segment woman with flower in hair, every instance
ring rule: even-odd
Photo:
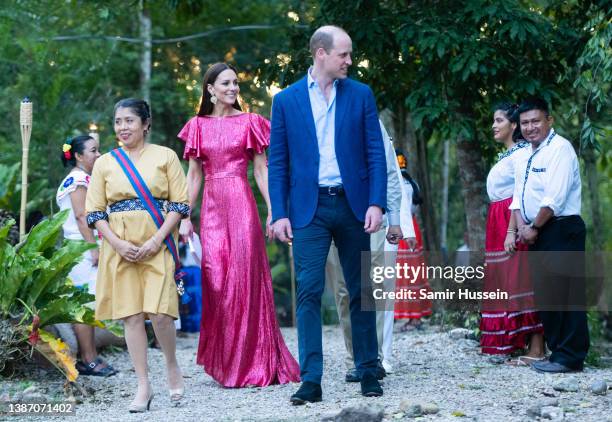
[[[270,122],[260,115],[243,112],[238,102],[239,86],[235,69],[223,62],[211,66],[204,76],[202,101],[198,114],[187,123],[178,136],[185,143],[184,158],[189,159],[189,169],[187,179],[191,207],[194,207],[204,180],[204,186],[200,222],[202,249],[202,285],[203,309],[197,361],[209,375],[226,387],[264,386],[299,381],[299,367],[284,342],[276,317],[272,287],[272,280],[263,233],[254,196],[247,177],[247,170],[252,160],[255,181],[267,206],[266,232],[269,236],[271,215],[267,178],[267,165],[265,151],[269,144]],[[189,238],[194,228],[189,218],[181,222],[181,234]]]
[[[70,209],[69,215],[63,226],[64,239],[83,240],[96,244],[96,232],[87,226],[85,207],[86,194],[90,181],[90,176],[95,162],[100,155],[98,141],[88,135],[80,135],[66,140],[62,147],[61,159],[64,167],[70,167],[70,171],[60,184],[56,196],[56,202],[61,210]],[[94,327],[84,324],[74,324],[73,327],[77,340],[80,359],[75,366],[81,375],[108,376],[115,374],[115,370],[97,355],[94,337]],[[95,285],[99,255],[97,248],[85,253],[84,257],[70,272],[69,277],[75,286],[87,289],[90,293],[95,294]]]
[[[419,186],[408,172],[406,156],[400,150],[396,150],[397,159],[403,179],[403,187],[407,200],[406,207],[410,207],[410,211],[416,238],[399,241],[397,256],[397,264],[414,268],[424,267],[425,262],[421,232],[416,217],[417,208],[422,202]],[[405,289],[416,292],[414,299],[395,300],[395,319],[402,319],[406,320],[401,330],[406,331],[421,327],[421,318],[430,316],[432,312],[432,303],[430,299],[422,299],[419,294],[420,290],[429,291],[430,287],[426,275],[422,272],[412,280],[398,275],[396,283],[396,290]]]
[[[509,300],[486,300],[482,302],[480,329],[482,353],[507,356],[516,351],[521,351],[529,344],[526,355],[507,361],[511,365],[526,366],[536,361],[544,359],[543,327],[534,308],[533,289],[529,279],[526,257],[522,251],[528,251],[528,246],[517,241],[515,216],[509,209],[514,190],[514,152],[529,145],[524,141],[517,142],[521,134],[518,125],[517,105],[509,103],[502,103],[495,106],[492,127],[494,140],[504,146],[505,151],[499,154],[496,164],[491,169],[487,177],[487,191],[490,202],[487,220],[485,246],[485,275],[483,292],[494,292],[498,289],[509,294]],[[520,252],[512,255],[505,251]]]

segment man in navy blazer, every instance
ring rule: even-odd
[[[321,383],[323,362],[322,354],[321,299],[325,282],[325,265],[332,238],[337,247],[349,294],[355,364],[361,379],[362,395],[379,397],[383,392],[376,377],[377,357],[377,343],[374,311],[362,311],[363,302],[371,303],[372,297],[370,280],[361,280],[362,273],[369,278],[369,256],[362,260],[361,254],[370,250],[369,234],[379,230],[386,201],[386,168],[385,155],[374,96],[369,87],[346,77],[351,64],[352,42],[346,31],[334,26],[323,26],[314,33],[310,41],[313,64],[307,75],[275,96],[272,109],[269,167],[269,191],[272,205],[273,235],[284,242],[292,243],[297,279],[297,322],[302,386],[290,399],[294,405],[320,401],[322,397]]]

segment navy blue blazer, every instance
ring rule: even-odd
[[[282,218],[289,218],[293,228],[306,227],[314,217],[318,201],[319,152],[315,125],[307,87],[307,76],[275,95],[273,100],[268,168],[268,178],[273,222]],[[336,90],[335,133],[335,151],[343,184],[350,207],[358,220],[363,221],[368,207],[375,204],[385,210],[387,182],[385,152],[373,93],[367,85],[348,78],[339,80]]]

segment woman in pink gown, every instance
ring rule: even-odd
[[[202,102],[199,113],[188,122],[177,136],[185,142],[184,158],[189,160],[188,184],[190,203],[195,204],[204,177],[205,182],[200,219],[200,229],[202,245],[202,288],[203,306],[197,363],[204,366],[205,371],[225,387],[265,386],[299,381],[299,366],[284,343],[275,314],[271,275],[255,199],[247,178],[248,161],[253,160],[255,179],[268,207],[267,233],[271,214],[267,183],[267,167],[265,151],[269,143],[270,121],[256,114],[242,112],[238,103],[239,88],[235,69],[223,63],[217,63],[209,68],[204,77]],[[190,219],[185,219],[181,224],[181,234],[188,237],[194,231]]]

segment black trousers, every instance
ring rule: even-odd
[[[530,260],[536,302],[543,325],[546,342],[551,352],[550,360],[576,370],[582,369],[590,345],[587,320],[584,268],[584,257],[586,230],[584,222],[579,215],[552,219],[542,228],[535,243],[530,248]]]

